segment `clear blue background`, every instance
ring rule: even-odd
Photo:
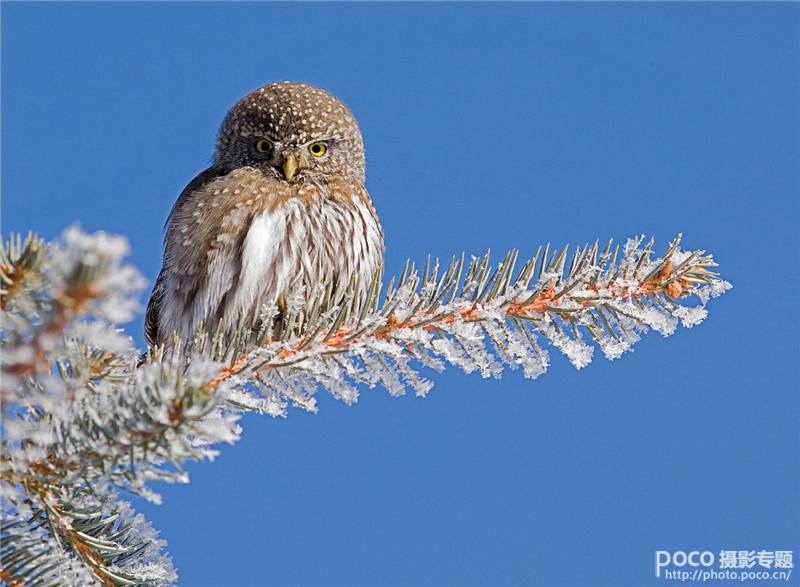
[[[633,352],[612,363],[601,357],[579,372],[554,350],[549,372],[534,382],[513,371],[496,381],[447,370],[427,398],[392,398],[383,390],[366,390],[352,408],[321,394],[318,415],[292,409],[287,419],[245,416],[243,439],[213,462],[192,466],[189,486],[162,486],[164,506],[135,502],[167,540],[183,586],[306,585],[655,585],[655,550],[791,550],[800,561],[798,322],[799,4],[791,3],[414,4],[2,3],[2,232],[35,230],[49,240],[71,222],[128,236],[134,262],[152,281],[159,271],[163,222],[181,189],[211,162],[216,132],[227,110],[243,95],[268,82],[287,79],[322,85],[347,103],[361,123],[368,152],[368,185],[386,230],[388,274],[398,273],[405,259],[520,248],[526,257],[547,241],[561,246],[652,234],[660,251],[681,231],[685,247],[711,251],[735,289],[710,303],[707,322],[667,339],[649,333]],[[141,318],[128,327],[142,346]]]

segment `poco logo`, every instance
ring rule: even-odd
[[[660,577],[660,568],[671,564],[678,567],[682,567],[688,564],[689,566],[696,567],[701,566],[708,567],[713,565],[715,561],[714,553],[707,551],[702,552],[694,551],[687,554],[682,551],[677,551],[671,554],[666,551],[656,551],[656,577]]]

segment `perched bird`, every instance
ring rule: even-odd
[[[165,238],[163,264],[146,310],[145,334],[148,345],[171,347],[174,331],[184,341],[192,341],[202,323],[207,331],[214,332],[220,323],[224,332],[234,331],[242,318],[251,329],[259,328],[264,306],[284,309],[288,299],[310,307],[324,289],[359,282],[358,294],[364,298],[374,273],[382,265],[384,250],[383,231],[365,186],[365,156],[362,135],[352,112],[328,91],[303,83],[280,82],[267,85],[243,97],[229,112],[219,131],[213,165],[193,179],[180,195],[169,216]]]

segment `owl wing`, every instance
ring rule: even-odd
[[[157,279],[153,289],[148,303],[145,317],[144,330],[145,338],[146,342],[149,347],[155,347],[158,333],[158,321],[159,311],[164,292],[164,270],[162,269]]]
[[[152,291],[147,307],[145,318],[144,331],[146,343],[151,347],[157,346],[158,338],[158,332],[160,308],[165,292],[165,269],[162,268]],[[217,178],[226,175],[228,172],[212,167],[200,173],[184,188],[172,209],[164,227],[169,225],[176,210],[197,190]]]

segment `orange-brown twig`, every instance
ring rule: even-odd
[[[349,338],[355,330],[349,326],[343,326],[322,342],[326,349],[335,350],[342,350],[363,338],[390,338],[395,330],[402,328],[413,328],[424,322],[423,330],[438,330],[441,325],[449,324],[456,320],[456,312],[461,319],[470,321],[481,320],[482,304],[467,304],[451,312],[446,313],[432,320],[426,307],[421,308],[414,314],[403,320],[398,319],[395,311],[384,324],[372,332],[367,331],[361,336],[354,339]],[[674,298],[683,296],[692,286],[688,279],[682,277],[665,284],[672,272],[672,261],[667,261],[655,275],[635,286],[611,286],[611,296],[605,299],[633,299],[662,293]],[[601,300],[582,299],[577,300],[568,294],[562,295],[556,299],[557,293],[555,284],[552,280],[541,293],[527,303],[512,301],[506,305],[505,314],[507,318],[513,317],[552,314],[564,315],[558,308],[568,302],[577,303],[584,307],[596,307]],[[229,367],[224,368],[209,385],[214,386],[246,369],[249,357],[246,353],[241,356]],[[257,372],[275,368],[307,346],[304,342],[299,342],[291,346],[280,350],[276,356],[277,362],[269,362],[259,368]],[[593,284],[583,289],[599,294],[601,289]]]

